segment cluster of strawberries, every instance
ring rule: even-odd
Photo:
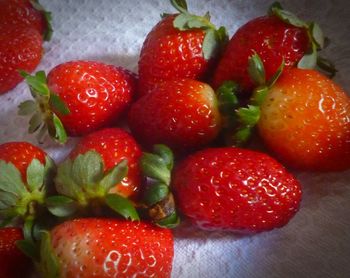
[[[25,142],[10,142],[0,145],[0,218],[3,227],[17,222],[22,228],[0,228],[0,256],[6,277],[15,277],[18,263],[31,265],[16,247],[32,258],[38,271],[45,277],[170,277],[173,257],[173,238],[170,230],[179,224],[178,211],[199,228],[240,232],[262,232],[286,225],[298,210],[302,195],[300,183],[279,162],[267,154],[249,148],[261,139],[272,154],[289,167],[309,171],[341,171],[350,168],[350,99],[344,91],[325,75],[311,68],[318,67],[333,75],[336,71],[331,63],[317,54],[326,45],[321,29],[316,23],[305,23],[276,3],[271,6],[267,15],[251,20],[240,28],[229,41],[224,27],[217,28],[211,23],[209,14],[198,16],[190,13],[184,0],[171,0],[178,13],[173,15],[166,14],[146,37],[140,55],[138,76],[122,68],[94,61],[71,61],[56,66],[47,75],[42,71],[29,75],[39,61],[44,30],[47,37],[51,27],[43,21],[50,16],[34,1],[0,1],[1,22],[16,22],[16,32],[7,32],[13,24],[1,31],[0,47],[8,57],[0,62],[0,93],[8,91],[24,77],[34,98],[19,104],[20,115],[31,115],[28,132],[37,134],[39,142],[47,135],[63,145],[69,135],[82,137],[69,156],[58,167],[42,149]],[[37,58],[24,65],[16,60],[20,50],[12,36],[18,37],[19,29],[34,45],[41,45],[29,56]],[[28,17],[22,13],[14,14],[23,7]],[[126,122],[131,133],[124,129]],[[34,30],[37,23],[41,30]]]

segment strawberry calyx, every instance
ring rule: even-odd
[[[248,71],[251,78],[257,86],[254,90],[248,102],[243,105],[240,103],[236,95],[239,90],[239,86],[233,81],[226,81],[218,88],[217,93],[219,101],[220,112],[223,116],[225,124],[224,125],[224,133],[229,133],[229,137],[225,139],[229,145],[241,146],[247,143],[254,131],[255,127],[259,120],[261,112],[260,107],[269,91],[278,79],[282,73],[284,68],[284,59],[281,64],[273,76],[268,81],[266,78],[264,66],[262,61],[258,54],[255,52],[249,57],[248,64]]]
[[[203,56],[206,60],[208,60],[216,56],[217,53],[225,46],[228,41],[228,35],[225,27],[222,26],[218,28],[210,22],[210,15],[208,11],[204,16],[199,16],[188,13],[187,4],[185,0],[170,0],[173,7],[178,10],[180,14],[176,16],[173,22],[173,26],[179,30],[184,31],[194,29],[201,29],[205,31],[205,35],[202,48]]]
[[[65,115],[69,114],[70,112],[65,103],[61,100],[59,96],[49,89],[45,72],[43,71],[39,71],[34,75],[29,74],[24,71],[20,71],[20,73],[25,79],[30,89],[31,94],[34,100],[27,100],[21,103],[19,106],[18,114],[24,116],[32,115],[29,124],[28,132],[31,134],[33,133],[37,133],[37,140],[41,143],[47,131],[48,135],[59,143],[64,144],[67,140],[67,134],[61,121],[57,115],[53,110],[58,111],[60,114]]]
[[[300,19],[292,13],[283,9],[281,4],[278,2],[274,2],[270,7],[268,13],[269,14],[277,17],[284,22],[293,26],[305,29],[308,35],[310,43],[307,51],[300,61],[298,63],[297,67],[304,69],[312,69],[317,66],[321,69],[325,71],[331,76],[333,77],[337,71],[333,63],[329,61],[324,58],[318,58],[318,51],[322,50],[325,46],[326,37],[325,38],[322,30],[318,24],[314,22],[306,22]]]
[[[153,147],[153,153],[144,152],[140,160],[140,164],[141,170],[146,182],[144,189],[142,201],[142,206],[147,218],[157,225],[164,228],[175,228],[180,222],[176,209],[173,195],[170,190],[171,174],[174,163],[174,157],[172,151],[167,146],[159,144]]]
[[[26,181],[23,181],[19,170],[10,162],[8,163],[0,159],[0,215],[2,219],[4,219],[0,226],[4,226],[8,224],[13,220],[17,218],[25,221],[32,221],[35,217],[39,206],[44,204],[44,202],[48,188],[52,181],[51,177],[55,167],[54,163],[50,157],[46,156],[44,166],[38,159],[33,159],[29,165],[26,172]]]
[[[43,36],[44,40],[46,41],[50,41],[52,37],[53,32],[52,23],[52,13],[45,10],[43,6],[40,4],[38,0],[30,0],[29,2],[31,3],[32,7],[38,11],[44,16],[45,22],[46,23],[45,30]]]
[[[120,183],[127,174],[128,168],[126,159],[124,160],[108,171],[104,173],[104,163],[100,154],[95,151],[89,151],[85,153],[78,155],[74,160],[68,159],[58,166],[57,175],[55,179],[56,190],[60,195],[51,196],[46,199],[46,205],[49,211],[54,215],[60,217],[67,217],[79,212],[84,212],[91,209],[93,213],[98,213],[105,205],[125,218],[133,220],[139,220],[138,214],[132,202],[126,198],[114,193],[108,193],[116,184]]]

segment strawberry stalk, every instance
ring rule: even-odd
[[[32,115],[29,124],[28,133],[37,133],[37,138],[40,143],[42,143],[45,133],[48,132],[49,136],[59,143],[64,144],[67,140],[67,134],[61,121],[57,115],[53,110],[58,111],[61,115],[66,115],[70,113],[64,102],[60,99],[61,98],[48,88],[46,75],[44,71],[39,71],[33,76],[21,70],[20,73],[25,79],[29,87],[34,100],[29,100],[22,102],[19,106],[18,114],[25,116]]]
[[[154,153],[149,153],[145,152],[141,158],[140,163],[141,169],[146,181],[142,202],[142,208],[145,212],[147,218],[160,227],[169,228],[174,228],[179,224],[180,220],[176,211],[174,197],[170,190],[171,174],[174,163],[174,159],[172,151],[164,145],[155,145],[153,149]]]
[[[174,19],[173,26],[179,30],[184,31],[194,29],[201,29],[205,31],[205,35],[202,49],[203,55],[206,60],[208,60],[216,56],[217,53],[225,46],[228,41],[228,35],[226,29],[222,26],[217,29],[215,25],[211,23],[210,19],[210,15],[208,11],[204,16],[200,16],[194,15],[188,12],[186,0],[171,0],[171,3],[175,9],[179,11],[180,14]]]
[[[226,81],[218,88],[217,93],[220,105],[220,110],[224,120],[224,133],[230,133],[229,138],[226,138],[228,144],[237,146],[241,146],[247,143],[247,142],[251,137],[258,122],[261,114],[260,107],[266,97],[270,88],[275,84],[282,72],[284,67],[284,60],[274,75],[267,82],[265,75],[265,71],[263,63],[258,54],[254,53],[249,59],[248,67],[248,71],[252,79],[257,86],[254,90],[251,97],[246,105],[242,105],[238,100],[236,94],[240,87],[235,83],[231,81]]]
[[[105,173],[103,160],[100,154],[94,151],[89,151],[84,154],[78,155],[74,160],[68,159],[59,165],[57,175],[55,179],[56,190],[61,195],[51,196],[46,199],[46,205],[52,214],[59,217],[65,217],[70,216],[78,212],[85,213],[90,210],[95,214],[99,214],[103,207],[106,206],[126,218],[133,220],[140,220],[132,202],[125,198],[115,193],[109,193],[110,189],[120,182],[127,174],[128,169],[126,160],[124,160]]]
[[[325,71],[332,77],[336,74],[337,71],[333,63],[324,58],[318,57],[318,51],[322,50],[325,46],[325,42],[326,40],[320,27],[317,23],[313,22],[306,22],[300,19],[292,13],[283,9],[281,4],[278,2],[274,2],[270,7],[268,13],[269,14],[277,17],[284,22],[293,26],[305,29],[308,35],[310,41],[308,50],[304,56],[298,63],[298,67],[304,69],[312,69],[317,66],[321,69]]]

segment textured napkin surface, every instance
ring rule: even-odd
[[[322,174],[316,173],[296,173],[303,186],[304,196],[300,211],[285,228],[256,235],[239,236],[228,233],[210,233],[197,230],[186,223],[176,230],[175,255],[173,270],[173,277],[199,277],[203,278],[226,277],[300,277],[350,277],[350,171],[341,173]],[[83,59],[98,60],[117,65],[136,71],[139,52],[145,36],[158,21],[162,12],[174,12],[168,0],[131,0],[127,1],[109,0],[41,0],[42,4],[53,13],[54,36],[51,42],[45,44],[46,52],[38,69],[49,70],[57,64],[74,59]],[[335,79],[350,93],[350,16],[350,6],[347,1],[333,0],[303,1],[281,1],[285,8],[291,10],[304,19],[317,21],[332,42],[325,52],[336,63],[339,73]],[[207,10],[211,10],[212,20],[216,25],[226,25],[231,36],[238,27],[250,19],[264,14],[272,1],[252,0],[248,1],[240,0],[188,0],[190,11],[204,14]],[[25,84],[21,83],[12,91],[0,97],[0,143],[23,140],[37,144],[33,136],[26,135],[27,119],[17,116],[17,105],[22,101],[29,98],[30,94]],[[42,146],[56,161],[61,161],[75,144],[76,139],[71,139],[64,148],[46,140]]]

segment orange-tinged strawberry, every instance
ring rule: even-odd
[[[173,237],[170,230],[157,227],[147,223],[139,222],[123,221],[115,219],[84,218],[65,222],[55,227],[51,232],[46,234],[42,243],[42,254],[46,254],[42,258],[41,267],[44,277],[57,277],[51,275],[55,274],[59,277],[73,278],[78,277],[97,277],[101,278],[108,277],[159,277],[161,278],[170,277],[174,252],[173,247]],[[52,264],[53,260],[57,264]]]
[[[350,167],[350,98],[343,89],[328,78],[314,70],[304,70],[295,68],[284,72],[280,78],[270,90],[261,107],[261,117],[258,124],[259,131],[267,146],[282,160],[294,167],[306,170],[318,170],[325,171],[346,169]]]

